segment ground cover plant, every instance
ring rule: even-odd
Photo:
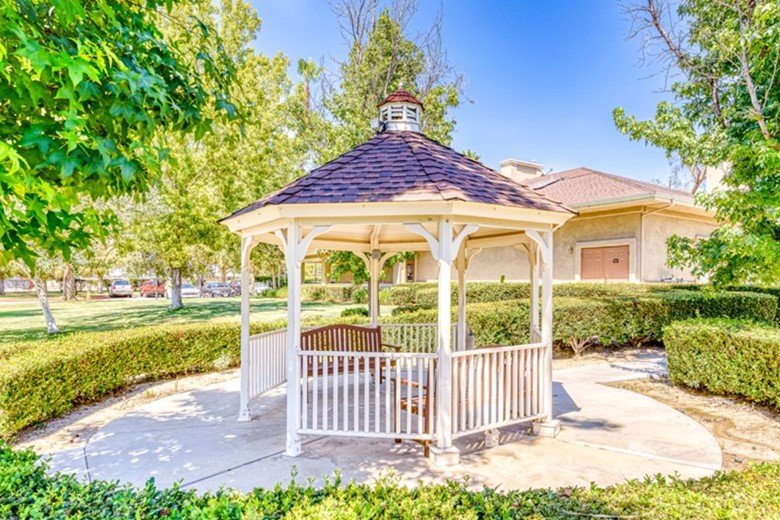
[[[0,515],[4,518],[80,518],[143,519],[176,518],[228,519],[243,518],[410,518],[444,518],[470,519],[493,518],[670,518],[693,519],[728,518],[776,518],[780,513],[780,495],[777,483],[780,479],[780,463],[754,465],[743,472],[721,473],[697,481],[658,476],[608,487],[514,490],[470,489],[464,481],[439,484],[421,483],[409,489],[390,477],[373,484],[343,483],[336,476],[321,487],[294,483],[269,489],[258,489],[246,494],[225,490],[202,494],[180,488],[158,489],[151,480],[141,488],[104,481],[80,482],[74,476],[48,473],[46,465],[32,451],[15,451],[0,442]]]

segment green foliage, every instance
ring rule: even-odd
[[[301,287],[301,297],[303,301],[318,301],[334,303],[353,303],[353,292],[356,287],[352,285],[334,284],[326,284],[318,285],[306,284]]]
[[[663,329],[671,381],[675,383],[720,394],[739,395],[759,403],[766,403],[780,409],[780,329],[747,321],[715,319],[700,319],[676,322]]]
[[[309,149],[301,108],[304,99],[288,77],[289,61],[283,54],[267,57],[253,49],[252,42],[258,37],[261,21],[256,11],[245,1],[222,1],[215,4],[208,0],[183,4],[175,13],[182,17],[196,16],[207,21],[217,29],[227,56],[233,65],[242,88],[234,94],[234,101],[245,114],[244,120],[215,122],[212,127],[213,132],[195,144],[189,137],[166,136],[174,166],[165,169],[161,180],[144,200],[127,206],[122,216],[124,226],[121,242],[130,251],[151,262],[150,267],[161,276],[173,269],[180,270],[184,276],[199,275],[205,277],[213,265],[224,271],[237,270],[240,263],[238,238],[217,221],[262,197],[304,173],[303,164]],[[251,260],[262,270],[277,275],[284,257],[276,246],[262,245],[254,251]],[[172,24],[165,29],[169,38],[175,38],[185,28]]]
[[[100,480],[84,483],[72,475],[48,473],[46,463],[29,450],[14,450],[0,443],[0,514],[5,518],[105,518],[120,519],[197,518],[347,518],[378,519],[457,518],[466,520],[488,518],[528,518],[569,519],[573,517],[614,518],[671,518],[704,520],[719,518],[773,518],[780,515],[780,496],[777,492],[777,482],[780,477],[780,463],[754,465],[742,472],[720,473],[698,480],[683,480],[676,477],[650,477],[605,488],[596,487],[522,490],[470,489],[467,482],[423,483],[410,487],[401,485],[397,479],[383,478],[372,484],[345,483],[337,476],[326,480],[322,488],[294,483],[269,489],[256,489],[246,494],[225,490],[202,494],[181,488],[157,489],[152,480],[140,488]]]
[[[95,237],[104,237],[117,221],[112,212],[94,202],[147,190],[159,177],[161,164],[168,158],[167,144],[159,139],[161,131],[190,134],[199,139],[209,131],[215,118],[236,115],[229,95],[234,76],[232,64],[220,49],[218,37],[210,27],[194,17],[176,21],[188,28],[175,39],[165,39],[159,28],[161,20],[170,15],[174,1],[148,0],[142,3],[62,0],[54,3],[33,0],[3,1],[0,10],[0,152],[0,249],[0,258],[23,260],[33,269],[35,257],[41,250],[68,260],[75,249],[86,249]]]
[[[24,427],[65,413],[78,403],[96,400],[142,380],[152,380],[183,374],[220,369],[238,364],[240,355],[239,327],[235,324],[195,324],[146,327],[118,332],[103,332],[81,333],[59,337],[46,343],[44,348],[34,341],[0,346],[0,438],[7,438]],[[252,333],[278,329],[285,325],[282,321],[252,324]]]
[[[352,294],[351,298],[353,303],[362,304],[366,304],[368,301],[368,287],[353,287]]]
[[[377,104],[394,91],[402,86],[420,99],[425,109],[421,129],[428,136],[444,144],[450,144],[455,122],[448,114],[449,109],[459,106],[462,80],[446,60],[446,54],[441,48],[440,27],[434,27],[425,39],[415,38],[409,25],[409,13],[385,9],[378,11],[379,7],[375,4],[370,7],[335,9],[341,16],[340,23],[345,30],[350,55],[340,66],[337,86],[323,103],[333,123],[326,140],[327,146],[323,151],[323,159],[329,160],[370,138],[374,132],[369,122],[377,117]]]
[[[341,313],[341,317],[361,316],[365,317],[369,317],[369,310],[365,307],[353,307],[344,309]]]
[[[780,60],[780,2],[765,0],[722,3],[708,0],[682,0],[675,8],[664,2],[647,4],[631,9],[638,24],[636,33],[646,42],[660,42],[664,61],[678,68],[670,75],[681,79],[670,88],[675,100],[659,104],[655,120],[639,122],[617,108],[614,115],[618,128],[633,139],[647,142],[679,156],[685,165],[696,168],[721,167],[726,173],[720,187],[708,186],[708,192],[697,197],[705,208],[712,210],[721,226],[706,239],[671,237],[668,242],[670,267],[689,268],[697,278],[708,274],[715,285],[746,283],[772,284],[780,280],[780,84],[777,74],[777,64]]]
[[[769,294],[736,292],[677,291],[644,295],[611,296],[606,298],[554,296],[553,339],[558,345],[572,345],[573,341],[589,341],[606,345],[621,345],[661,340],[663,328],[674,321],[696,317],[716,317],[745,318],[771,323],[777,316],[778,300]],[[481,303],[467,303],[466,315],[468,324],[474,334],[476,346],[497,344],[514,345],[530,342],[530,304],[528,299]],[[393,313],[392,321],[400,323],[434,323],[437,319],[437,309],[412,305],[402,307],[402,311]],[[452,317],[456,320],[456,308]]]

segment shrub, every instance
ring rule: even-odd
[[[135,383],[183,374],[222,369],[238,365],[240,356],[240,327],[236,324],[192,324],[188,325],[169,325],[117,331],[78,333],[59,337],[43,344],[32,342],[6,346],[0,354],[4,359],[0,369],[0,438],[8,438],[26,426],[60,415],[68,411],[76,404],[96,400]],[[252,334],[282,328],[285,322],[277,321],[251,325]]]
[[[360,304],[364,304],[368,303],[368,289],[365,287],[355,287],[352,292],[352,296],[351,297],[352,303]]]
[[[579,346],[590,344],[622,344],[661,340],[663,327],[675,320],[701,316],[722,316],[768,321],[777,313],[777,301],[768,295],[745,293],[723,293],[670,291],[654,296],[611,298],[576,298],[556,297],[554,301],[553,340],[560,345]],[[521,300],[467,304],[467,320],[478,346],[496,344],[520,344],[529,342],[530,303],[526,298]],[[407,323],[431,323],[437,321],[437,309],[414,306],[406,306],[393,313],[392,321]],[[453,321],[457,310],[453,309]]]
[[[366,307],[352,307],[348,308],[342,310],[340,314],[341,317],[359,316],[363,316],[368,317],[370,313]]]
[[[777,518],[780,514],[780,496],[777,492],[777,482],[780,477],[780,463],[766,463],[751,466],[743,472],[720,473],[698,480],[656,476],[603,488],[594,485],[580,488],[511,490],[469,489],[467,482],[423,483],[410,487],[401,485],[397,479],[383,478],[371,484],[343,483],[338,476],[326,480],[322,488],[292,483],[270,489],[257,489],[247,494],[224,490],[202,494],[176,486],[159,490],[151,480],[141,488],[105,481],[80,482],[74,475],[48,473],[46,463],[29,450],[15,451],[0,443],[0,517],[5,518],[99,518],[126,519],[190,518],[352,518],[378,519],[457,518],[469,519],[488,518],[673,518],[696,519],[733,518]]]
[[[354,286],[350,285],[334,284],[330,284],[314,285],[308,284],[301,286],[301,297],[303,301],[321,301],[335,303],[348,303],[352,302],[352,292]]]
[[[674,382],[694,388],[703,388],[714,393],[739,395],[760,403],[767,403],[780,409],[780,329],[767,325],[741,320],[705,319],[695,319],[676,322],[665,328],[664,336],[668,360],[670,379]]]

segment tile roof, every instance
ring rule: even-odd
[[[379,107],[387,103],[392,102],[402,102],[413,103],[418,105],[424,110],[423,104],[417,98],[407,91],[402,89],[399,89],[388,96],[376,106]]]
[[[376,135],[364,143],[273,193],[234,213],[231,217],[250,212],[269,205],[295,204],[398,202],[423,201],[460,201],[570,213],[575,212],[535,191],[512,181],[493,170],[419,133],[410,131],[387,131]]]
[[[629,198],[645,196],[658,196],[680,200],[693,200],[690,194],[684,191],[667,188],[662,186],[582,167],[574,169],[550,174],[528,180],[523,183],[550,198],[572,207],[623,198]]]

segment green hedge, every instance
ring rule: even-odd
[[[582,340],[594,337],[602,344],[624,344],[632,342],[657,341],[662,338],[663,327],[674,321],[696,317],[715,317],[746,318],[758,321],[771,322],[777,314],[777,300],[770,295],[755,293],[714,293],[702,291],[690,291],[670,290],[654,296],[611,298],[577,298],[555,297],[554,302],[554,341],[560,344],[567,344],[574,340]],[[521,344],[529,341],[530,306],[528,300],[523,300],[467,304],[467,321],[474,334],[476,345],[504,344]],[[437,321],[436,309],[407,307],[413,311],[395,313],[393,320],[397,322],[428,323]]]
[[[66,413],[76,404],[101,398],[127,386],[143,380],[152,380],[183,374],[213,370],[223,370],[238,364],[240,356],[240,330],[237,324],[194,324],[190,325],[169,325],[117,331],[79,333],[63,336],[44,343],[34,342],[7,346],[0,353],[0,438],[7,438],[24,427]],[[285,323],[277,321],[252,325],[252,332],[257,333],[282,327]]]
[[[352,303],[352,294],[354,289],[354,285],[332,284],[321,284],[317,285],[305,284],[301,286],[301,299],[304,301],[320,301],[334,303]]]
[[[624,283],[577,283],[555,284],[553,288],[554,297],[594,298],[657,295],[671,291],[688,290],[700,290],[702,286],[690,284],[646,284]],[[467,282],[467,301],[482,303],[502,301],[528,299],[530,295],[530,284],[526,282]],[[437,283],[422,283],[400,284],[380,291],[380,303],[389,305],[409,306],[407,305],[434,306],[437,300]],[[451,290],[453,304],[457,302],[457,285],[453,284]]]
[[[673,382],[695,388],[703,388],[714,393],[739,395],[760,403],[766,403],[780,409],[780,329],[767,325],[735,320],[701,319],[676,322],[665,328],[664,334],[670,377]]]
[[[460,519],[513,518],[560,519],[583,518],[670,518],[689,519],[744,518],[780,518],[780,495],[777,484],[780,479],[780,463],[754,465],[742,472],[720,473],[697,481],[658,476],[603,488],[594,485],[582,488],[508,490],[488,488],[469,490],[465,481],[434,484],[421,483],[413,487],[401,486],[396,479],[385,478],[371,484],[342,483],[337,475],[321,488],[293,483],[271,489],[258,489],[246,494],[228,490],[202,494],[175,486],[168,489],[157,489],[152,479],[142,488],[99,480],[85,483],[68,474],[50,475],[44,462],[30,451],[14,451],[0,443],[0,518],[92,518],[120,519],[199,518],[203,519],[282,518],[414,519],[423,518]]]

